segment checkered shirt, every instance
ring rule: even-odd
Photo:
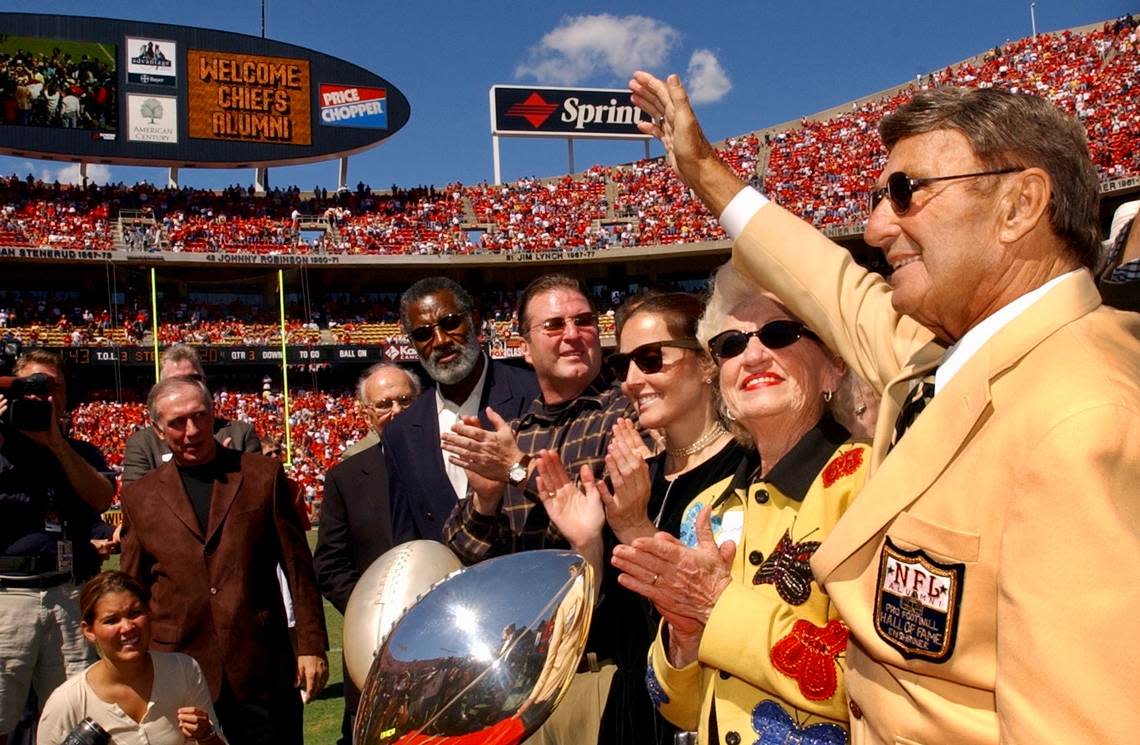
[[[601,478],[605,467],[604,459],[612,436],[612,427],[622,416],[637,422],[636,412],[631,402],[615,387],[598,378],[578,397],[565,405],[547,406],[541,399],[536,399],[527,413],[512,423],[520,450],[534,457],[543,448],[557,451],[572,477],[576,479],[583,464],[589,465],[596,477]],[[537,472],[533,470],[528,481],[519,488],[508,483],[498,515],[486,516],[475,511],[472,498],[461,500],[453,510],[443,529],[444,541],[467,565],[499,555],[540,548],[567,548],[568,544],[549,519],[538,495],[536,484]]]
[[[1135,259],[1117,266],[1131,230],[1135,227],[1136,219],[1134,218],[1121,230],[1112,246],[1107,253],[1105,262],[1107,269],[1104,273],[1105,278],[1113,282],[1134,282],[1140,279],[1140,259]]]

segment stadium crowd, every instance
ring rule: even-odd
[[[616,167],[595,166],[578,175],[549,179],[524,178],[501,186],[450,184],[439,190],[430,187],[375,193],[361,182],[355,191],[330,194],[321,188],[304,197],[298,188],[274,189],[262,196],[235,185],[220,192],[117,185],[85,189],[11,178],[0,181],[0,244],[107,250],[119,244],[130,249],[205,252],[392,254],[408,255],[590,250],[724,239],[724,234],[659,158]],[[1085,124],[1094,163],[1103,182],[1140,175],[1140,106],[1132,89],[1140,75],[1137,29],[1130,19],[1082,33],[1067,31],[1012,41],[958,65],[934,72],[889,94],[819,118],[805,117],[795,126],[731,138],[718,148],[723,159],[748,181],[755,177],[786,206],[817,226],[860,226],[867,219],[866,200],[885,158],[874,132],[879,121],[917,91],[942,86],[997,87],[1040,94]],[[115,230],[116,218],[125,210],[143,215]]]
[[[69,53],[54,47],[50,53],[22,49],[0,52],[0,125],[25,125],[114,131],[117,114],[115,71],[105,60],[83,53],[78,60]],[[97,45],[90,45],[94,53]]]
[[[0,336],[11,336],[30,346],[66,347],[151,345],[150,310],[137,302],[111,310],[71,293],[26,292],[16,289],[0,290]],[[391,302],[382,299],[353,301],[329,296],[304,306],[291,301],[286,307],[286,341],[291,346],[368,343],[407,344],[408,340],[399,329],[397,311]],[[281,340],[278,309],[236,301],[225,304],[196,300],[193,293],[188,300],[174,303],[157,328],[161,347],[181,342],[197,345],[217,345],[280,346]],[[479,301],[486,321],[483,331],[486,342],[518,340],[518,326],[512,308],[514,300],[508,292],[489,292]],[[613,336],[613,313],[623,300],[627,291],[600,284],[594,288],[604,336]]]
[[[867,103],[855,117],[764,136],[808,160],[782,159],[770,192],[755,178],[761,137],[736,138],[717,150],[704,137],[681,80],[636,71],[629,88],[648,117],[638,126],[666,146],[676,181],[661,174],[665,161],[635,164],[612,189],[603,174],[484,191],[476,209],[528,247],[557,246],[558,230],[583,230],[566,211],[611,201],[661,242],[727,235],[733,258],[716,270],[706,296],[674,291],[609,296],[564,273],[538,276],[514,299],[498,293],[484,327],[470,291],[446,276],[424,277],[380,310],[415,353],[429,384],[388,361],[365,370],[353,392],[297,392],[289,409],[267,378],[258,394],[211,388],[198,352],[183,343],[166,348],[146,404],[93,402],[67,416],[68,378],[59,357],[38,348],[0,360],[19,380],[0,391],[0,745],[6,745],[33,688],[44,697],[38,743],[57,745],[96,725],[140,741],[301,745],[303,705],[322,691],[329,677],[321,594],[342,611],[364,569],[391,547],[417,538],[442,542],[464,566],[543,548],[571,549],[589,565],[578,606],[543,617],[538,628],[505,627],[500,639],[433,656],[421,682],[401,654],[372,657],[367,699],[347,680],[342,736],[349,743],[353,726],[407,742],[441,735],[472,742],[502,723],[551,745],[667,745],[682,731],[701,743],[1128,742],[1139,727],[1140,639],[1120,630],[1140,609],[1140,596],[1121,588],[1121,572],[1140,561],[1140,316],[1140,240],[1134,203],[1120,209],[1107,242],[1099,240],[1097,155],[1085,152],[1085,130],[1100,119],[1100,99],[1053,98],[1053,92],[1135,53],[1136,25],[1128,18],[1091,33],[1016,42],[918,84],[888,111]],[[858,265],[817,227],[845,217],[867,196],[866,238],[894,267],[889,280]],[[429,244],[419,224],[459,235],[467,197],[452,187],[403,204],[420,221],[398,240]],[[214,323],[211,308],[186,303],[166,339],[272,338],[257,319]],[[52,298],[17,296],[5,322],[33,317],[98,327],[109,319]],[[473,667],[536,676],[525,700],[468,697]],[[839,140],[883,173],[872,182],[804,171],[812,158],[834,158]],[[116,495],[105,475],[135,454],[147,465],[120,493],[121,532],[99,520]],[[485,353],[504,323],[521,335],[528,368],[507,364]],[[440,717],[409,691],[419,684],[457,706]],[[303,534],[319,500],[318,546],[311,553]],[[805,176],[824,190],[801,198],[787,185]],[[347,227],[360,215],[341,205],[323,218]],[[561,640],[581,618],[592,618],[588,638]],[[618,352],[603,359],[604,322],[612,324]],[[888,153],[859,150],[873,126]],[[118,543],[122,572],[98,571]],[[289,471],[278,461],[288,415]],[[474,631],[469,607],[449,623]],[[266,246],[268,223],[245,235]],[[646,185],[660,203],[630,196]],[[440,635],[436,625],[407,632]]]

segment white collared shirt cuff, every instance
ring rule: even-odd
[[[718,218],[721,226],[731,239],[736,240],[743,232],[746,226],[751,219],[769,200],[762,194],[751,186],[744,186],[732,199]]]

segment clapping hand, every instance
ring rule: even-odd
[[[605,507],[606,520],[620,541],[627,544],[639,537],[651,537],[656,531],[647,513],[651,490],[651,484],[648,467],[645,461],[648,450],[630,419],[623,418],[613,425],[613,434],[606,458],[607,473],[613,486],[612,495],[603,482],[600,486],[599,491]]]
[[[451,454],[449,462],[490,480],[505,482],[511,466],[520,461],[523,455],[517,444],[515,435],[509,423],[488,406],[485,411],[493,429],[486,429],[478,418],[470,416],[464,417],[453,425],[451,432],[441,433],[442,448]]]

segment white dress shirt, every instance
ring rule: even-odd
[[[435,389],[436,406],[440,433],[450,432],[452,427],[462,416],[478,416],[480,402],[490,362],[484,354],[483,361],[483,371],[478,381],[465,401],[457,404],[444,398],[438,385]],[[468,479],[464,469],[450,462],[451,454],[441,448],[446,473],[459,500],[465,499],[467,495]]]

